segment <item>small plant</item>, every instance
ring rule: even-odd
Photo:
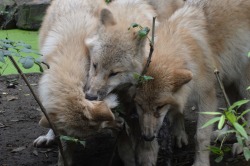
[[[150,44],[150,49],[151,47],[149,55],[147,62],[147,63],[144,68],[141,74],[137,73],[133,73],[135,74],[133,76],[136,81],[137,79],[137,84],[139,85],[145,82],[153,79],[153,77],[145,75],[148,67],[149,67],[149,63],[151,62],[151,57],[153,52],[154,38],[154,32],[155,22],[155,18],[153,18],[153,26],[152,24],[153,29],[152,36],[152,40],[150,40],[148,36],[148,34],[150,31],[151,30],[147,27],[144,27],[137,23],[132,23],[128,29],[129,31],[132,28],[139,28],[138,32],[137,32],[139,37],[142,38],[147,37],[148,41],[149,40]]]
[[[132,28],[139,28],[138,32],[137,32],[140,38],[141,37],[142,38],[147,37],[149,41],[151,42],[151,41],[148,37],[149,36],[147,36],[150,30],[148,27],[142,27],[140,24],[136,23],[132,23],[128,29],[129,30]]]
[[[31,45],[27,44],[23,42],[18,41],[18,42],[10,40],[7,38],[5,39],[0,39],[0,61],[1,63],[5,63],[6,62],[5,58],[6,58],[9,56],[17,57],[19,59],[18,62],[21,63],[23,68],[28,69],[34,66],[34,64],[38,65],[40,69],[41,72],[43,72],[43,67],[42,69],[40,58],[35,59],[34,57],[30,56],[30,54],[35,54],[40,56],[42,54],[40,54],[36,51],[32,50]],[[25,53],[26,56],[23,56],[22,53]]]
[[[82,141],[73,137],[61,135],[60,138],[61,140],[70,142],[74,143],[78,143],[85,147],[86,143],[85,141]]]
[[[208,148],[211,152],[217,154],[218,156],[215,160],[216,162],[220,162],[222,160],[225,153],[226,152],[230,151],[230,147],[223,147],[223,145],[224,141],[229,134],[235,134],[238,143],[241,147],[243,150],[243,154],[247,162],[250,158],[250,150],[248,146],[247,145],[247,141],[249,141],[249,134],[245,131],[250,128],[249,127],[247,123],[247,121],[244,117],[244,115],[250,112],[250,109],[248,109],[239,114],[238,110],[239,108],[249,102],[250,100],[242,100],[238,101],[233,104],[228,108],[223,109],[223,112],[201,112],[201,114],[212,115],[213,115],[217,116],[211,119],[200,128],[204,128],[217,122],[218,122],[218,127],[217,125],[218,130],[220,130],[226,125],[230,126],[231,129],[227,131],[222,131],[216,140],[220,137],[221,137],[222,135],[223,139],[220,146],[221,147],[211,146]]]

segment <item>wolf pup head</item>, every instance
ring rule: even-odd
[[[152,76],[154,79],[144,83],[137,89],[135,99],[137,110],[139,117],[139,121],[143,138],[147,141],[151,141],[157,136],[158,132],[162,125],[164,118],[168,113],[173,114],[179,113],[178,111],[182,105],[183,96],[185,93],[182,87],[192,79],[192,74],[190,71],[183,69],[176,70],[169,73],[163,70],[165,74],[158,70],[161,69],[156,67],[154,71],[149,69],[148,75]]]
[[[128,30],[129,24],[118,22],[117,21],[111,11],[107,9],[102,9],[100,17],[100,27],[97,35],[92,38],[87,40],[86,42],[90,49],[91,60],[90,65],[89,78],[87,87],[86,98],[90,100],[101,100],[107,95],[114,89],[120,86],[127,84],[134,84],[135,82],[133,75],[136,72],[140,72],[143,66],[144,58],[145,53],[144,53],[146,38],[142,38],[138,36],[137,31],[133,29]]]

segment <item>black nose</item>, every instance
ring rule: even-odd
[[[155,137],[156,136],[148,136],[142,135],[142,136],[145,141],[153,141]]]
[[[86,94],[85,98],[91,101],[93,100],[97,100],[98,97],[97,96],[93,96],[87,93]]]

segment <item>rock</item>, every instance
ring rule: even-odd
[[[50,3],[51,0],[34,0],[29,2],[21,4],[20,5],[18,8],[18,11],[16,17],[16,23],[17,27],[21,29],[34,30],[38,30],[41,25],[41,24],[47,8]]]
[[[17,8],[16,4],[14,0],[3,0],[1,1],[0,2],[0,29],[11,29],[16,27],[14,18],[14,14],[16,13]]]
[[[51,1],[52,0],[0,0],[0,29],[12,29],[17,27],[21,29],[34,30],[38,30],[41,24],[44,15],[47,8]]]

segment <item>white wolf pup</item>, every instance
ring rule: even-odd
[[[142,72],[144,58],[148,56],[145,52],[145,46],[147,39],[139,36],[136,29],[127,30],[131,23],[138,23],[143,26],[151,27],[153,17],[157,15],[156,14],[151,6],[144,0],[116,0],[107,7],[108,8],[101,11],[99,29],[96,35],[88,40],[87,42],[90,49],[91,59],[91,64],[90,68],[88,86],[86,94],[87,99],[94,100],[101,100],[117,87],[126,83],[136,83],[132,75],[136,72]]]
[[[100,1],[86,0],[82,1],[76,0],[54,0],[48,9],[40,32],[40,46],[41,52],[44,56],[43,60],[49,64],[50,68],[45,71],[39,83],[39,92],[40,98],[50,118],[60,134],[67,135],[79,138],[87,136],[97,132],[100,129],[106,127],[120,127],[122,124],[116,123],[115,118],[110,109],[117,105],[116,97],[112,96],[109,96],[102,101],[90,101],[86,99],[83,90],[86,84],[89,67],[89,53],[84,41],[90,35],[96,31],[98,23],[98,14],[101,8],[105,6],[104,1]],[[35,146],[39,146],[43,143],[53,140],[54,135],[51,129],[48,134],[45,136],[40,137],[34,141]],[[72,148],[67,146],[66,145],[65,150],[68,162],[68,165],[72,165]],[[45,127],[50,127],[45,117],[42,117],[40,124]],[[58,165],[63,165],[61,158],[59,157]]]
[[[140,87],[137,91],[135,99],[137,106],[142,133],[144,135],[150,139],[155,137],[162,124],[163,118],[168,114],[172,120],[172,126],[181,126],[183,119],[179,115],[183,114],[183,110],[186,103],[192,101],[196,102],[199,111],[204,112],[217,111],[216,86],[218,86],[214,73],[215,67],[220,71],[220,75],[225,86],[235,84],[242,97],[250,97],[249,91],[246,91],[246,87],[250,85],[250,61],[247,55],[250,49],[250,1],[246,0],[241,0],[237,1],[231,0],[201,0],[197,1],[193,0],[188,0],[183,8],[178,10],[158,28],[157,33],[158,37],[152,61],[149,67],[147,75],[152,76],[154,79],[147,82]],[[209,166],[209,152],[207,148],[210,144],[210,139],[212,132],[212,125],[203,129],[199,128],[212,117],[210,116],[199,114],[197,126],[196,141],[195,166]],[[250,124],[250,116],[249,114],[245,116]]]

